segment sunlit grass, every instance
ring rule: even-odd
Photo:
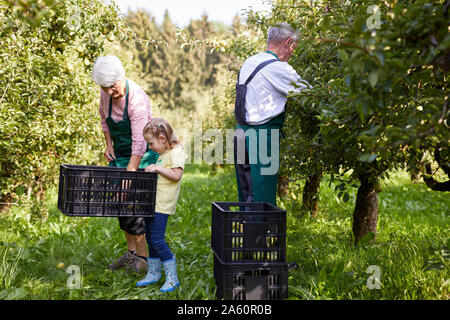
[[[141,289],[134,286],[141,276],[121,270],[111,271],[106,268],[110,261],[122,255],[126,248],[126,242],[115,218],[76,218],[64,216],[56,209],[57,193],[51,191],[46,201],[49,211],[47,219],[31,218],[24,207],[16,207],[0,218],[0,253],[6,253],[0,271],[16,265],[16,273],[8,278],[8,287],[3,280],[0,289],[0,298],[16,299],[215,299],[215,289],[213,274],[213,258],[210,246],[211,228],[211,201],[236,201],[237,195],[233,166],[227,166],[212,177],[208,166],[187,166],[183,179],[176,215],[169,218],[166,238],[178,261],[181,285],[176,291],[164,294],[158,291],[164,280]],[[279,200],[278,205],[287,210],[287,257],[289,262],[296,262],[300,267],[289,272],[290,299],[449,299],[450,280],[448,252],[450,234],[449,211],[450,201],[447,194],[429,190],[423,183],[412,184],[407,174],[400,172],[393,175],[379,195],[379,219],[377,241],[374,245],[353,246],[351,240],[352,213],[357,188],[349,189],[350,199],[347,203],[341,201],[326,177],[321,181],[320,210],[317,220],[306,216],[299,217],[302,183],[290,186],[290,194]],[[82,280],[80,289],[69,289],[67,268],[72,265],[80,266]],[[370,265],[378,266],[381,272],[380,289],[368,289],[367,280],[371,274],[366,272]]]
[[[445,259],[441,253],[450,248],[449,199],[447,194],[429,190],[423,183],[412,184],[407,173],[399,172],[393,174],[389,181],[384,181],[384,189],[379,195],[379,215],[377,241],[374,245],[362,245],[355,248],[351,243],[352,214],[354,202],[356,198],[356,187],[350,193],[350,202],[344,203],[338,199],[334,191],[334,185],[329,186],[325,177],[321,184],[319,219],[315,219],[305,216],[299,219],[288,213],[288,257],[299,264],[300,268],[291,273],[290,282],[291,293],[299,298],[318,299],[328,298],[337,299],[448,299],[450,290],[447,280],[450,278],[448,252]],[[367,280],[373,273],[367,273],[367,268],[372,265],[378,266],[381,271],[380,277],[381,289],[368,289]],[[294,212],[291,201],[287,200],[283,203],[288,211]],[[441,261],[428,269],[428,261]]]

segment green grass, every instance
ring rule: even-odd
[[[111,271],[106,268],[113,258],[121,256],[126,248],[126,242],[115,218],[74,218],[65,216],[56,209],[57,192],[50,192],[46,203],[49,213],[47,218],[41,220],[31,216],[25,207],[15,207],[7,214],[0,217],[0,299],[214,299],[213,257],[210,247],[211,201],[236,201],[236,189],[234,173],[229,165],[214,176],[210,176],[208,167],[191,165],[185,171],[176,215],[169,218],[166,240],[178,259],[181,285],[176,291],[164,294],[159,292],[160,283],[144,288],[136,288],[135,284],[142,276],[127,273],[123,270]],[[350,191],[350,202],[344,203],[338,199],[333,185],[329,186],[326,178],[321,182],[320,211],[317,219],[299,215],[301,196],[301,184],[291,186],[291,193],[279,201],[279,205],[288,211],[287,260],[297,262],[299,268],[289,272],[289,291],[291,299],[450,299],[449,251],[450,245],[449,194],[431,191],[422,184],[411,184],[407,175],[401,172],[395,174],[379,195],[379,224],[376,244],[355,246],[351,244],[352,211],[357,189]],[[366,282],[371,274],[365,272],[371,264],[380,267],[381,289],[369,289]],[[73,264],[80,268],[82,280],[81,289],[69,289],[68,285],[71,275],[65,271]]]
[[[353,206],[356,198],[356,187],[351,193],[350,200],[347,204],[338,199],[333,184],[329,188],[327,178],[321,184],[319,218],[313,219],[305,216],[299,219],[292,214],[288,215],[288,257],[299,264],[300,268],[292,272],[290,278],[290,290],[297,298],[318,299],[448,299],[450,291],[449,254],[450,244],[449,237],[450,233],[449,214],[450,201],[448,194],[430,191],[424,184],[411,184],[408,175],[398,172],[389,182],[385,182],[384,190],[379,195],[379,213],[377,242],[372,245],[353,246],[351,235]],[[372,265],[378,266],[381,272],[380,277],[381,289],[369,289],[366,282],[373,273],[367,273],[367,268]],[[291,201],[287,200],[283,203],[288,211],[296,212]]]

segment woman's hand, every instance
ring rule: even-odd
[[[146,172],[157,173],[158,173],[159,170],[157,169],[161,166],[159,166],[155,164],[150,164],[150,165],[146,167],[144,171]]]
[[[115,160],[116,159],[113,146],[112,141],[111,135],[109,131],[105,131],[102,133],[104,133],[106,145],[107,146],[105,151],[104,154],[104,155],[108,162],[111,162]]]
[[[114,153],[114,149],[112,145],[108,146],[107,145],[106,151],[105,149],[104,155],[108,162],[111,162],[115,160],[116,158]]]

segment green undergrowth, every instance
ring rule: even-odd
[[[57,208],[57,191],[50,192],[45,202],[49,216],[39,217],[31,216],[27,207],[15,207],[0,217],[0,299],[208,299],[214,299],[216,290],[213,271],[213,255],[210,247],[211,231],[211,202],[216,201],[236,201],[237,195],[233,166],[220,169],[212,177],[209,167],[190,165],[185,170],[176,215],[169,218],[166,238],[178,261],[181,286],[172,293],[159,293],[164,277],[156,284],[139,289],[134,285],[142,276],[122,270],[110,271],[106,266],[125,252],[126,242],[115,218],[77,218],[64,216]],[[333,186],[325,177],[321,184],[319,217],[314,219],[300,212],[302,184],[291,185],[289,194],[278,200],[278,205],[287,211],[287,261],[297,263],[299,267],[289,272],[289,299],[450,299],[449,251],[450,245],[449,194],[430,191],[423,183],[412,184],[404,172],[393,173],[389,182],[384,182],[384,189],[379,195],[379,216],[377,240],[374,244],[362,243],[356,247],[352,243],[351,232],[353,207],[356,196],[356,188],[350,190],[350,201],[344,202],[338,198]],[[78,289],[76,279],[80,279]]]

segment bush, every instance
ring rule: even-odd
[[[126,36],[126,30],[113,4],[107,6],[100,0],[91,1],[75,0],[67,1],[41,0],[4,1],[0,0],[0,20],[2,21],[0,59],[0,202],[14,202],[27,198],[28,202],[33,202],[32,198],[42,199],[47,187],[56,183],[60,163],[87,164],[98,162],[103,145],[101,130],[98,121],[98,88],[91,79],[91,69],[94,59],[101,54],[106,40],[112,41],[114,36],[122,37]]]

